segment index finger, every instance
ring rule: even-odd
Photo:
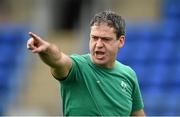
[[[35,39],[39,39],[40,41],[41,38],[35,34],[31,32],[29,32],[29,36],[30,36]]]

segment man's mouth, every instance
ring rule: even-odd
[[[95,57],[98,59],[103,59],[105,55],[105,52],[99,51],[95,51]]]

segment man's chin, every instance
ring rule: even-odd
[[[104,65],[106,62],[105,57],[98,57],[100,58],[93,56],[92,57],[92,62],[95,64],[100,65]]]
[[[99,59],[95,58],[93,62],[98,65],[104,65],[105,64],[105,60],[103,59]]]

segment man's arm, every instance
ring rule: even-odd
[[[142,108],[141,110],[135,111],[131,113],[131,116],[145,116],[144,110]]]
[[[58,47],[53,44],[50,43],[42,39],[38,36],[35,34],[31,32],[29,32],[30,37],[31,37],[27,42],[27,48],[33,53],[38,53],[42,61],[47,64],[47,65],[51,67],[51,71],[54,76],[59,79],[64,79],[68,74],[71,67],[72,63],[71,59],[65,54],[58,49]]]

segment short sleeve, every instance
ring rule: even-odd
[[[77,73],[76,75],[78,66],[76,60],[76,56],[75,55],[71,55],[70,58],[72,61],[72,65],[68,74],[66,78],[64,79],[66,80],[61,80],[60,83],[71,82],[75,80]]]
[[[132,95],[133,99],[132,112],[135,111],[139,110],[143,108],[144,108],[143,100],[142,97],[138,82],[137,77],[135,72],[133,73],[134,75],[133,74],[135,81],[133,93]]]

